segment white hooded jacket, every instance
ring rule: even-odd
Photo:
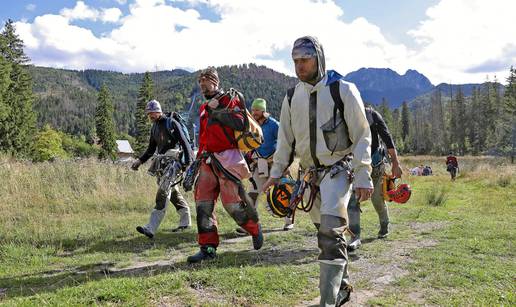
[[[315,154],[321,166],[330,166],[343,158],[349,153],[353,153],[352,165],[355,173],[354,188],[374,188],[370,177],[371,167],[371,156],[370,152],[371,136],[369,124],[366,117],[363,103],[358,90],[354,84],[342,80],[342,76],[333,71],[322,74],[322,79],[314,86],[305,82],[300,82],[296,85],[290,106],[286,95],[283,101],[280,118],[280,125],[278,135],[277,148],[273,158],[273,165],[270,173],[272,178],[280,178],[290,163],[294,148],[296,156],[300,158],[300,164],[304,169],[315,165],[312,155],[310,144],[310,94],[316,95],[316,139]],[[340,95],[344,105],[344,119],[348,127],[347,133],[352,143],[349,147],[345,140],[328,137],[331,133],[323,132],[323,127],[327,132],[328,123],[340,122],[342,115],[338,111],[334,119],[334,102],[331,95],[329,85],[333,82],[339,82]],[[318,53],[319,64],[324,63],[324,55],[316,40],[314,39]],[[318,69],[324,69],[324,65]]]

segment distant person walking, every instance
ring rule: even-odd
[[[446,159],[447,170],[450,174],[452,182],[453,181],[455,181],[456,177],[459,167],[458,161],[456,155],[455,157],[451,151]]]

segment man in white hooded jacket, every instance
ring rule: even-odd
[[[300,167],[305,170],[310,168],[315,169],[316,185],[314,192],[318,189],[310,216],[318,231],[318,245],[321,251],[318,258],[320,262],[320,306],[340,306],[349,300],[352,288],[349,282],[348,269],[348,260],[344,233],[348,227],[347,206],[352,192],[351,176],[345,171],[330,174],[331,169],[353,154],[352,167],[354,174],[353,188],[357,198],[363,202],[371,197],[373,186],[370,175],[371,169],[370,147],[371,136],[362,101],[355,85],[344,81],[342,76],[334,71],[325,72],[325,61],[323,48],[315,37],[306,36],[295,40],[292,52],[296,73],[300,81],[294,88],[288,91],[282,105],[277,147],[274,157],[269,179],[264,185],[263,192],[276,183],[291,163],[295,153],[300,159]]]

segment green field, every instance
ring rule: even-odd
[[[155,194],[155,181],[143,169],[134,173],[122,165],[102,164],[92,160],[34,164],[2,160],[0,166],[0,305],[29,305],[214,306],[302,306],[316,304],[318,295],[318,254],[315,230],[306,213],[298,214],[295,231],[282,232],[282,220],[271,217],[261,205],[260,210],[265,236],[264,247],[258,251],[253,251],[250,237],[239,238],[234,233],[235,224],[218,204],[219,231],[222,239],[216,261],[193,266],[186,264],[186,257],[197,251],[195,228],[179,234],[167,231],[177,224],[177,216],[172,206],[155,240],[149,240],[135,231],[135,225],[146,224]],[[406,205],[390,204],[392,231],[387,240],[377,240],[378,220],[370,203],[363,204],[362,235],[364,244],[361,249],[351,254],[351,277],[355,290],[352,300],[353,305],[450,305],[505,306],[516,305],[516,248],[516,167],[501,159],[465,157],[460,160],[462,167],[457,181],[452,183],[444,169],[443,157],[409,157],[401,159],[405,168],[428,163],[434,170],[434,177],[405,177],[413,188],[413,196]],[[186,194],[192,208],[191,194]]]

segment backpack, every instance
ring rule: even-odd
[[[171,134],[174,128],[173,124],[171,119],[173,119],[180,124],[180,128],[182,132],[191,147],[192,144],[190,136],[189,131],[186,125],[186,121],[184,119],[179,113],[175,112],[172,112],[166,115],[166,123],[167,131]]]
[[[263,144],[264,140],[263,133],[260,125],[253,117],[246,107],[244,98],[242,94],[236,90],[231,88],[227,93],[232,100],[236,96],[238,96],[240,103],[240,110],[236,112],[242,113],[244,120],[244,131],[234,131],[235,140],[239,150],[245,153],[249,152],[258,148]]]

